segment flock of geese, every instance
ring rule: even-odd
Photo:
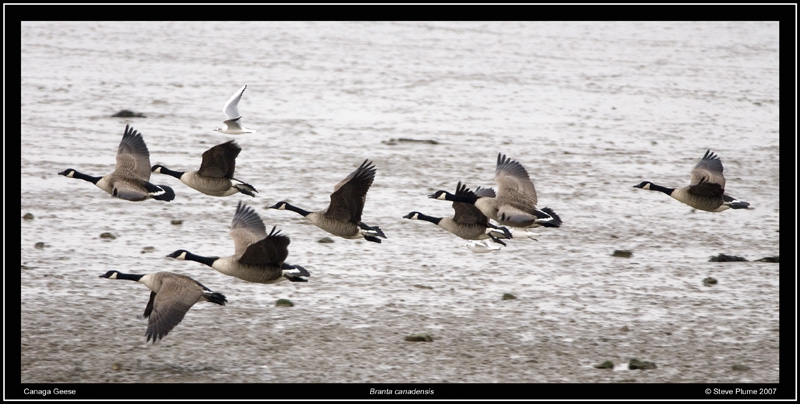
[[[483,252],[499,249],[490,242],[506,246],[504,241],[523,231],[530,237],[529,229],[540,227],[560,228],[562,222],[556,212],[547,207],[539,209],[535,187],[526,169],[518,162],[499,152],[495,169],[496,189],[478,187],[473,191],[459,181],[454,194],[440,189],[428,197],[433,199],[451,201],[454,215],[447,217],[434,217],[414,210],[403,217],[407,219],[428,221],[463,239],[482,241],[471,245],[474,251]],[[116,155],[116,166],[112,173],[97,178],[69,168],[58,174],[91,182],[114,197],[131,201],[152,199],[169,202],[176,197],[172,187],[150,183],[151,172],[172,176],[193,189],[211,196],[224,197],[240,193],[253,197],[258,192],[255,187],[234,177],[235,159],[242,150],[233,140],[214,146],[203,153],[200,168],[194,171],[175,171],[161,165],[150,165],[149,152],[140,133],[127,124]],[[229,231],[234,244],[234,253],[228,257],[202,256],[180,248],[167,257],[198,262],[225,274],[249,282],[269,284],[285,280],[305,283],[310,274],[303,266],[286,263],[290,239],[274,226],[268,234],[264,223],[255,210],[239,201]],[[194,304],[203,301],[224,305],[227,301],[225,295],[213,291],[190,277],[165,271],[147,274],[129,274],[112,269],[99,277],[137,281],[152,290],[143,316],[149,320],[145,336],[154,343],[164,337],[179,323]],[[296,212],[321,229],[339,237],[380,243],[386,236],[379,227],[366,224],[361,219],[367,193],[375,178],[376,168],[368,159],[335,186],[327,208],[316,211],[308,211],[281,200],[268,208]],[[668,188],[644,181],[634,187],[660,192],[697,209],[714,212],[730,209],[749,209],[749,203],[738,200],[724,193],[725,182],[721,160],[709,150],[691,172],[691,184],[680,188]],[[223,109],[226,116],[225,127],[214,129],[223,133],[240,134],[255,132],[242,126],[238,104],[247,86],[243,86],[227,101]]]

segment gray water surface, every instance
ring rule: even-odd
[[[779,265],[752,261],[779,254],[778,24],[766,22],[217,22],[23,22],[22,31],[21,216],[32,212],[34,220],[21,220],[22,382],[196,382],[243,383],[281,382],[536,383],[777,383],[779,372]],[[459,180],[471,187],[492,186],[497,152],[522,162],[535,182],[540,207],[552,207],[564,220],[561,229],[536,229],[537,240],[513,239],[500,252],[480,254],[459,247],[464,241],[431,224],[401,218],[414,209],[433,216],[452,215],[451,204],[426,198],[437,189],[453,190]],[[203,151],[233,138],[242,146],[235,176],[260,190],[256,198],[238,194],[223,199],[200,194],[167,175],[152,174],[151,182],[173,186],[175,201],[130,202],[114,198],[89,183],[56,175],[67,168],[99,176],[113,171],[116,150],[126,123],[141,131],[154,163],[178,170],[198,169]],[[270,229],[274,224],[291,238],[287,262],[304,266],[312,273],[308,283],[250,284],[196,263],[164,258],[176,248],[218,257],[233,254],[229,225],[240,199],[252,205]],[[334,243],[317,242],[328,235],[295,213],[266,209],[281,199],[313,211],[326,207],[334,185],[369,157],[379,170],[364,207],[363,222],[381,227],[388,237],[382,244],[334,238]],[[190,276],[228,297],[228,306],[198,303],[168,336],[154,345],[145,342],[146,321],[141,318],[150,292],[141,284],[98,278],[110,268],[133,273],[169,271]],[[632,188],[643,179],[667,186],[688,186],[691,169],[709,148],[723,161],[728,192],[756,208],[712,213],[697,211],[662,194]],[[237,136],[214,132],[224,118],[221,105],[244,84],[249,85],[239,106],[245,125],[257,133]],[[721,253],[746,257],[749,262],[713,263],[709,258]],[[627,370],[631,358],[655,362],[656,370]],[[121,108],[143,113],[147,118],[111,118]],[[405,342],[406,334],[431,334],[433,342]],[[274,307],[278,298],[292,299],[294,308]],[[608,359],[617,365],[612,371],[593,367]],[[630,259],[611,256],[616,249],[632,250]],[[713,287],[702,284],[707,276],[719,280]]]

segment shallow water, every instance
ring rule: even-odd
[[[777,383],[779,372],[779,265],[752,260],[779,255],[778,23],[647,23],[333,22],[143,23],[25,22],[22,26],[22,214],[33,213],[34,220],[21,220],[22,382],[98,382],[341,383],[362,382]],[[478,254],[459,247],[464,241],[430,224],[401,218],[413,209],[434,216],[452,215],[451,205],[425,196],[463,181],[469,186],[492,186],[497,152],[520,161],[534,178],[540,205],[552,207],[565,222],[560,229],[536,229],[537,240],[515,239],[497,253]],[[239,194],[225,198],[206,197],[166,175],[153,174],[151,182],[173,186],[175,201],[134,203],[112,198],[91,184],[56,175],[68,167],[96,176],[113,171],[116,147],[128,122],[142,133],[154,163],[180,170],[197,169],[203,150],[233,138],[242,146],[235,175],[261,191],[255,199]],[[204,255],[228,256],[234,251],[228,228],[239,199],[251,204],[269,227],[275,225],[292,238],[287,262],[304,266],[312,273],[309,283],[249,284],[198,264],[164,258],[179,247]],[[317,242],[328,235],[294,213],[266,209],[281,199],[312,210],[325,208],[334,185],[369,157],[379,168],[362,216],[365,223],[380,226],[389,238],[380,244],[334,238],[334,244]],[[145,343],[143,312],[149,293],[143,285],[97,278],[108,269],[137,273],[168,271],[189,275],[229,298],[227,307],[198,303],[166,338],[154,345]],[[709,147],[723,159],[728,193],[752,203],[754,210],[711,213],[694,210],[661,194],[632,188],[643,179],[674,187],[688,184],[691,169]],[[211,131],[223,121],[222,104],[243,84],[249,85],[239,108],[252,135],[232,136]],[[632,357],[657,363],[657,369],[642,372],[624,369]],[[743,256],[750,262],[712,263],[708,258],[721,253]],[[404,342],[404,335],[430,333],[434,342]],[[147,118],[111,118],[121,108],[143,113]],[[593,368],[607,359],[617,364],[614,371]],[[278,298],[292,299],[294,308],[274,307]],[[632,250],[632,258],[612,257],[615,249]],[[392,141],[398,139],[435,140],[438,144]],[[703,286],[705,277],[717,278],[717,286]]]

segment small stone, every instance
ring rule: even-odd
[[[719,282],[714,278],[710,277],[706,277],[708,278],[703,279],[703,282],[704,286],[710,287],[717,284]]]
[[[43,242],[38,242],[33,246],[37,249],[44,249],[46,246],[47,245]]]
[[[413,286],[422,289],[433,289],[433,287],[424,285],[417,284],[411,285]]]
[[[142,113],[138,113],[130,110],[127,110],[123,109],[116,113],[116,114],[112,115],[112,117],[117,117],[132,118],[136,117],[137,118],[145,118],[145,117]]]
[[[743,261],[747,261],[745,258],[736,256],[732,256],[724,254],[718,254],[720,255],[714,257],[712,256],[709,261],[710,262],[728,262]]]
[[[387,141],[382,141],[382,143],[389,145],[395,145],[399,142],[413,143],[417,143],[437,145],[439,142],[435,140],[429,139],[420,139],[404,138],[400,138],[396,139],[392,138]]]
[[[155,248],[151,246],[147,246],[142,249],[141,253],[152,253],[155,249]]]
[[[109,239],[111,240],[116,239],[116,236],[109,232],[105,232],[100,235],[100,238],[105,239]]]
[[[612,255],[612,256],[617,257],[629,258],[632,256],[632,252],[628,250],[615,250]]]
[[[22,218],[25,220],[32,220],[34,219],[34,215],[31,213],[26,213]]]
[[[780,262],[779,257],[780,256],[776,256],[772,257],[766,257],[756,260],[758,262],[779,263]]]
[[[286,299],[278,299],[276,302],[276,306],[279,307],[292,307],[295,305],[290,300]]]
[[[593,367],[600,369],[613,369],[614,365],[612,361],[604,361],[603,363],[596,365]]]
[[[404,340],[406,341],[413,342],[432,342],[433,340],[431,336],[427,334],[416,334],[412,335],[409,335],[405,336]]]
[[[334,240],[329,237],[328,238],[327,236],[322,238],[316,241],[319,243],[334,243]]]
[[[120,363],[114,363],[112,366],[112,370],[119,371],[117,370],[121,370],[122,367]]]
[[[630,331],[629,327],[625,326],[624,326],[620,328],[620,331],[624,332],[628,332]]]
[[[512,294],[508,293],[504,293],[502,297],[502,300],[509,300],[518,299]]]
[[[171,219],[171,224],[174,225],[181,225],[183,221],[184,220],[177,219],[173,219],[172,221]]]
[[[732,366],[732,370],[737,371],[746,371],[750,370],[750,367],[745,365],[740,364],[736,364]]]
[[[655,369],[657,368],[656,364],[652,362],[648,361],[641,361],[635,358],[630,360],[629,365],[629,369],[633,370],[636,369],[642,370]]]

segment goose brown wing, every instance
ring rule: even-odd
[[[203,295],[203,289],[191,280],[182,279],[176,276],[169,276],[162,279],[161,287],[154,297],[151,292],[151,303],[147,303],[150,311],[145,313],[149,319],[146,334],[148,342],[151,337],[154,342],[166,336],[176,325],[180,323],[188,311]]]
[[[235,160],[242,149],[232,140],[225,143],[217,145],[204,152],[202,156],[202,162],[198,174],[206,177],[227,178],[232,178],[235,170]]]
[[[234,242],[235,248],[234,256],[240,259],[246,251],[249,246],[267,237],[266,229],[264,223],[256,213],[253,208],[245,205],[240,201],[237,206],[236,212],[232,221],[230,235]]]
[[[509,158],[502,154],[498,154],[495,179],[498,186],[497,196],[498,204],[503,205],[510,205],[525,211],[534,209],[538,201],[534,185],[525,168],[518,162]]]
[[[723,174],[723,167],[721,161],[718,156],[708,149],[704,156],[692,171],[692,175],[691,184],[688,191],[696,195],[716,197],[722,196],[724,192],[725,182]]]
[[[239,260],[240,263],[245,265],[260,266],[270,265],[271,266],[280,266],[285,260],[288,255],[288,247],[290,240],[288,236],[281,234],[274,226],[269,235],[265,238],[247,247],[246,250]]]
[[[330,197],[331,201],[324,215],[329,218],[342,221],[349,221],[355,223],[359,223],[365,202],[366,195],[373,182],[376,170],[373,164],[369,160],[365,160],[359,167],[334,187],[334,191]]]
[[[132,172],[139,178],[149,182],[151,172],[151,168],[148,149],[140,133],[127,124],[122,139],[119,145],[116,157],[116,166],[114,172],[123,175],[128,172]]]
[[[453,220],[458,223],[465,224],[488,223],[488,218],[473,204],[461,202],[453,202],[452,206],[455,212]],[[458,182],[455,195],[475,195],[477,194],[466,187],[466,185]]]

